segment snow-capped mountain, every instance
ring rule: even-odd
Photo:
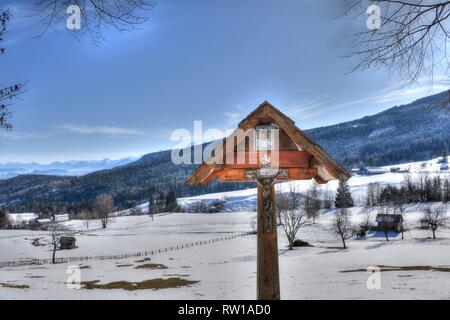
[[[32,163],[10,162],[6,163],[0,163],[0,179],[5,179],[15,177],[19,175],[28,174],[53,175],[54,176],[79,176],[96,171],[104,170],[128,164],[136,160],[138,158],[131,157],[114,160],[107,159],[97,160],[83,160],[59,161],[48,164],[42,164],[34,162]]]

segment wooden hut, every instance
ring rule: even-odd
[[[382,231],[387,231],[400,232],[402,227],[403,219],[404,218],[400,215],[396,214],[378,214],[376,218],[377,226],[377,230]]]
[[[75,237],[63,236],[60,240],[60,249],[65,250],[72,249],[76,248],[76,239]]]

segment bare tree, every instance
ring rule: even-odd
[[[401,217],[401,238],[403,241],[404,237],[405,226],[406,210],[405,195],[403,194],[398,197],[395,198],[393,205],[394,209],[394,213],[400,215]]]
[[[50,244],[52,248],[52,263],[55,264],[56,262],[56,251],[61,242],[61,237],[65,234],[66,230],[66,228],[61,224],[55,221],[51,221],[48,226],[48,230],[50,238]]]
[[[148,211],[148,215],[149,215],[152,221],[154,221],[154,217],[155,211],[156,209],[153,207],[149,207]]]
[[[250,219],[250,225],[252,234],[257,234],[257,223],[256,219],[252,219],[251,221]]]
[[[301,203],[302,197],[301,193],[296,189],[294,184],[290,184],[288,193],[280,193],[277,195],[276,208],[280,216],[283,228],[289,243],[289,250],[292,250],[295,239],[299,229],[301,226],[308,222],[308,216],[306,212]]]
[[[311,187],[309,189],[306,194],[304,205],[307,214],[310,219],[312,219],[312,220],[315,225],[317,219],[319,215],[319,210],[321,209],[320,196],[320,192],[315,183],[313,183]]]
[[[150,195],[148,203],[148,214],[151,218],[153,222],[154,220],[154,216],[156,209],[155,205],[155,201],[153,195]]]
[[[334,219],[333,230],[336,235],[340,237],[342,242],[344,250],[347,248],[346,244],[346,240],[347,240],[354,236],[356,232],[355,228],[352,223],[350,214],[347,208],[343,208],[336,210]]]
[[[327,187],[323,190],[322,191],[322,198],[323,208],[326,209],[331,209],[333,206],[335,197],[333,192]]]
[[[425,76],[432,80],[435,69],[441,65],[445,71],[450,67],[447,49],[447,43],[450,38],[449,22],[450,12],[450,0],[380,0],[376,1],[368,0],[351,0],[346,13],[351,16],[362,15],[368,19],[368,27],[371,22],[379,21],[379,25],[375,24],[365,31],[359,32],[354,35],[355,49],[350,55],[359,57],[359,61],[354,69],[357,70],[374,69],[382,67],[406,80],[409,85],[418,80],[420,76]]]
[[[364,218],[361,224],[360,225],[361,229],[364,231],[364,235],[369,229],[370,231],[372,220],[372,216],[370,211],[368,209],[364,214]]]
[[[100,195],[96,197],[96,198],[93,205],[93,210],[97,218],[100,219],[103,228],[106,228],[110,220],[110,216],[109,216],[114,210],[114,201],[111,195]]]
[[[11,113],[9,109],[10,105],[5,103],[23,92],[23,84],[15,84],[10,86],[2,88],[0,86],[0,129],[6,129],[8,130],[12,128],[12,126],[9,120],[11,116]],[[10,17],[9,10],[4,11],[0,11],[0,43],[3,41],[6,30],[6,26],[9,21]],[[6,50],[0,46],[0,54],[3,54]]]
[[[448,218],[446,213],[445,206],[435,207],[437,208],[432,208],[431,206],[427,206],[424,210],[424,219],[428,221],[429,227],[432,231],[433,237],[434,240],[436,237],[436,232],[440,227],[444,225],[448,222]]]
[[[99,44],[104,38],[104,32],[109,29],[114,29],[121,32],[133,30],[148,20],[148,12],[156,6],[156,2],[145,0],[124,0],[116,1],[94,0],[36,0],[34,7],[34,16],[38,17],[44,26],[41,35],[45,33],[50,29],[55,29],[56,24],[66,22],[69,17],[70,11],[69,9],[75,7],[79,8],[80,18],[80,28],[74,28],[69,31],[78,39],[81,34],[88,33],[95,44]],[[12,125],[10,121],[11,116],[10,105],[3,103],[7,100],[9,100],[23,93],[24,84],[15,84],[0,89],[0,129],[11,129]],[[10,19],[10,14],[9,10],[0,11],[0,42],[3,41],[6,30],[6,26]],[[0,46],[0,54],[4,53],[5,49]]]
[[[81,219],[82,219],[87,230],[89,229],[91,220],[94,220],[95,218],[95,217],[94,213],[88,210],[83,210],[80,214]]]
[[[80,29],[74,28],[71,31],[76,38],[85,33],[89,34],[94,43],[97,44],[104,40],[104,32],[109,29],[114,29],[121,32],[133,30],[144,23],[148,20],[148,12],[154,8],[156,2],[145,0],[125,0],[115,1],[93,0],[38,0],[35,6],[35,15],[39,17],[42,24],[45,26],[41,34],[43,34],[60,23],[65,23],[69,17],[68,11],[74,5],[79,8],[80,18]]]

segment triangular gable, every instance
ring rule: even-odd
[[[245,131],[255,127],[260,123],[261,119],[268,119],[286,133],[293,142],[301,149],[313,156],[317,163],[317,175],[313,177],[319,183],[325,183],[328,181],[336,179],[341,180],[346,180],[350,178],[351,174],[347,172],[344,168],[335,162],[325,153],[321,147],[296,126],[294,121],[288,117],[268,102],[265,101],[240,122],[236,130],[240,129]],[[225,166],[213,163],[213,159],[209,159],[197,169],[187,181],[192,184],[205,184],[215,177],[215,174]],[[224,139],[224,145],[235,142],[230,139],[235,139],[234,133]],[[218,149],[214,158],[219,159],[223,156],[223,149]],[[243,141],[237,141],[237,145]]]

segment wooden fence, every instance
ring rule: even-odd
[[[88,261],[117,260],[152,256],[157,254],[175,251],[197,246],[209,244],[217,242],[229,240],[253,234],[253,232],[244,232],[236,234],[212,239],[186,243],[180,245],[176,245],[160,249],[157,249],[139,252],[111,255],[76,257],[60,257],[55,259],[57,264],[58,263],[87,262]],[[26,259],[28,260],[6,261],[0,261],[0,268],[9,268],[33,265],[43,265],[52,263],[52,259]]]

